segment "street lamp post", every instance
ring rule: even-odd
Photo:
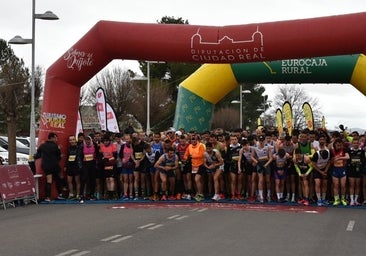
[[[158,63],[164,63],[166,62],[154,61],[146,61],[147,63],[147,77],[134,78],[131,80],[147,80],[147,107],[146,112],[147,110],[146,116],[147,114],[146,125],[146,134],[149,135],[150,135],[151,131],[150,122],[150,86],[151,82],[150,75],[150,64],[153,63],[153,64]]]
[[[146,128],[146,132],[147,136],[149,136],[151,131],[150,122],[150,61],[147,61],[147,115]]]
[[[33,156],[35,153],[36,144],[35,137],[36,122],[35,121],[35,19],[50,20],[58,20],[59,18],[55,14],[50,11],[48,11],[42,14],[35,14],[35,0],[32,0],[32,39],[24,39],[20,36],[16,36],[10,40],[9,39],[9,44],[31,44],[32,46],[31,55],[32,53],[31,66],[31,102],[30,125],[30,142],[29,161],[34,161]]]
[[[266,123],[266,115],[265,113],[267,109],[267,106],[271,107],[269,106],[271,105],[267,105],[267,103],[268,95],[262,95],[263,99],[262,106],[255,111],[261,112],[261,115],[263,112],[263,124],[265,127]]]
[[[242,85],[240,85],[240,96],[239,101],[235,100],[231,101],[231,103],[238,104],[240,104],[240,127],[242,130],[243,126],[243,97],[244,99],[243,94],[249,94],[252,92],[249,90],[243,90]]]

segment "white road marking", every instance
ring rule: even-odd
[[[319,212],[314,210],[313,210],[311,211],[305,211],[305,213],[312,213],[317,214]]]
[[[163,226],[163,224],[160,224],[153,226],[147,229],[151,230],[154,230]]]
[[[355,221],[354,220],[350,220],[347,226],[346,231],[353,231],[354,225],[355,225]]]
[[[129,239],[133,237],[134,236],[129,235],[127,236],[125,236],[115,240],[111,241],[112,243],[116,243]]]
[[[199,212],[203,212],[209,209],[207,208],[203,208],[197,211]]]
[[[124,209],[127,207],[123,206],[114,206],[110,208],[114,209]]]
[[[62,253],[55,255],[56,256],[62,256],[69,255],[73,253],[79,251],[76,249],[73,249],[66,251]]]
[[[198,208],[194,208],[190,210],[190,211],[194,212],[192,211],[196,211],[200,209]]]
[[[166,219],[171,219],[169,220],[174,219],[180,216],[181,215],[174,215],[169,217]]]
[[[62,253],[55,255],[56,256],[64,256],[68,255],[75,256],[81,256],[89,253],[92,251],[80,251],[76,249],[72,249],[67,251],[66,251]]]
[[[112,236],[99,240],[105,242],[116,239],[117,238],[123,236],[119,234],[117,235]]]
[[[181,220],[190,216],[186,215],[184,215],[178,218],[175,219],[177,220]]]
[[[138,227],[138,229],[142,229],[152,226],[156,225],[156,223],[151,223]]]
[[[80,256],[90,253],[90,251],[81,251],[81,252],[74,254],[70,255],[73,256]]]

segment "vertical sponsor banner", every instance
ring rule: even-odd
[[[264,128],[262,119],[259,117],[258,116],[257,123],[257,129],[263,129]]]
[[[325,117],[323,116],[322,115],[321,128],[324,129],[326,128],[325,124],[326,122],[325,121]]]
[[[76,138],[79,133],[83,133],[83,127],[81,114],[80,109],[79,107],[78,112],[77,118],[76,131]]]
[[[306,123],[309,130],[313,131],[314,129],[314,121],[313,112],[311,107],[309,103],[307,102],[305,102],[302,106],[302,107],[304,114]]]
[[[96,105],[99,123],[101,128],[101,130],[107,130],[107,118],[106,103],[105,94],[103,88],[99,87],[96,92],[96,98],[97,102]]]
[[[107,109],[107,130],[114,133],[120,133],[118,122],[114,109],[109,105],[111,104],[106,103]]]
[[[287,101],[283,104],[282,110],[284,117],[285,123],[288,130],[289,135],[292,135],[293,127],[293,116],[291,104]]]
[[[283,117],[281,109],[278,108],[276,111],[276,121],[278,129],[279,134],[281,134],[283,131]]]

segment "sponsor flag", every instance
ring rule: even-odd
[[[105,94],[103,88],[99,87],[96,92],[96,98],[97,102],[96,105],[99,123],[101,128],[101,130],[107,130],[107,118],[106,103]]]
[[[276,121],[278,129],[279,134],[281,134],[283,131],[283,117],[281,109],[278,108],[276,111]]]
[[[77,135],[80,133],[83,133],[83,126],[82,121],[80,107],[78,110],[77,120],[76,129],[76,137],[77,139]]]
[[[293,116],[291,104],[287,101],[283,103],[282,111],[284,116],[284,120],[287,128],[288,130],[289,135],[292,135],[293,127]]]
[[[262,119],[259,117],[258,116],[257,123],[257,129],[259,129],[260,130],[264,128]]]
[[[114,133],[118,133],[120,132],[118,123],[114,109],[109,105],[111,104],[106,103],[107,109],[107,130]]]
[[[322,118],[321,126],[324,130],[326,128],[325,124],[326,124],[325,118],[323,115]]]
[[[302,107],[304,114],[306,123],[309,130],[313,131],[314,129],[314,119],[312,109],[309,103],[307,102],[305,102]]]

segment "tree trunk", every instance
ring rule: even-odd
[[[16,120],[15,116],[11,115],[10,114],[7,118],[8,136],[8,158],[9,164],[15,164],[17,163],[16,158],[16,131],[17,127]]]

